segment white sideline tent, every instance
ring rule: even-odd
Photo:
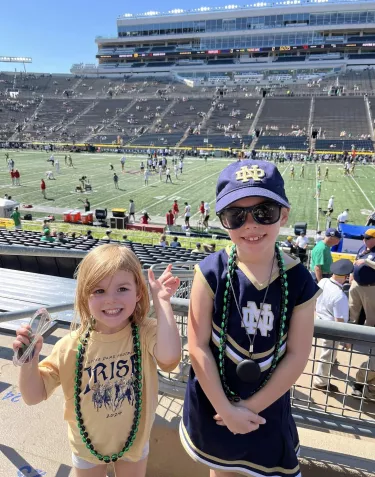
[[[13,200],[11,200],[0,198],[0,218],[9,218],[13,211],[16,206],[19,206],[19,203]]]

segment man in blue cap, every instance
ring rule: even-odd
[[[366,230],[363,240],[364,244],[358,252],[354,266],[353,277],[349,294],[350,320],[357,323],[363,307],[366,317],[366,325],[375,327],[375,228]],[[369,359],[369,362],[364,362],[358,371],[356,377],[357,382],[353,384],[353,395],[359,397],[363,396],[369,398],[375,399],[375,346],[372,349],[372,355]]]
[[[341,238],[341,234],[337,229],[333,228],[328,228],[325,233],[325,238],[317,243],[313,249],[311,255],[310,270],[313,277],[317,284],[322,278],[329,278],[331,274],[330,268],[333,261],[331,253],[331,247],[336,245],[340,242]]]
[[[347,297],[343,290],[343,285],[353,271],[353,265],[351,261],[346,259],[341,259],[331,264],[330,269],[332,276],[331,278],[324,278],[318,282],[318,286],[322,289],[323,293],[318,297],[316,305],[316,318],[325,321],[348,322],[349,318],[349,305]],[[314,388],[324,391],[331,392],[338,392],[338,387],[330,382],[331,369],[336,357],[337,351],[337,345],[334,341],[327,339],[321,339],[321,353],[316,374],[313,381]]]

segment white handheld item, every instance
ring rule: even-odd
[[[29,324],[31,329],[30,343],[28,346],[24,345],[14,353],[13,362],[15,366],[21,366],[26,363],[30,362],[34,355],[34,351],[36,343],[39,337],[44,335],[48,330],[53,322],[51,316],[45,308],[41,308],[34,314],[30,320]]]

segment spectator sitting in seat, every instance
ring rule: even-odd
[[[113,230],[108,229],[105,234],[106,235],[102,237],[101,240],[106,240],[110,241],[111,240],[111,236],[110,238],[112,231]]]
[[[166,234],[165,236],[164,234],[160,236],[159,246],[160,244],[163,247],[167,247],[169,244],[167,240],[166,242]]]
[[[64,244],[68,243],[68,240],[64,238],[64,234],[61,230],[59,233],[58,231],[57,238],[57,242]]]
[[[45,228],[46,229],[50,230],[50,224],[49,220],[46,219],[44,220],[43,221],[42,229],[44,233]]]
[[[87,240],[91,240],[95,238],[93,236],[91,230],[87,230],[86,236],[84,238]]]
[[[45,230],[44,228],[44,233],[42,237],[41,236],[40,241],[44,242],[48,242],[52,243],[56,241],[55,240],[52,236],[51,238],[51,233],[49,229],[47,227]]]
[[[200,253],[202,252],[201,247],[201,245],[198,241],[195,246],[195,249],[191,250],[191,253]]]
[[[181,243],[178,241],[178,237],[174,237],[172,242],[171,243],[170,247],[175,248],[181,247]]]
[[[203,244],[203,248],[206,253],[214,253],[216,249],[216,244],[214,243],[210,244]]]

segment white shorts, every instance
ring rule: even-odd
[[[86,461],[78,456],[72,453],[72,461],[73,465],[75,468],[85,470],[94,468],[98,465],[102,465],[106,463],[102,462],[99,464],[93,464],[90,462]],[[149,442],[147,442],[142,452],[142,456],[141,456],[140,460],[142,460],[148,457],[149,451]],[[127,462],[131,461],[124,456],[127,454],[123,454],[125,455],[120,459]]]

